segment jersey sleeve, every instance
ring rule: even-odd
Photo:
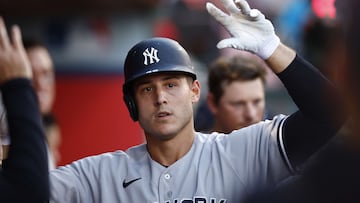
[[[128,156],[122,151],[116,151],[118,152],[106,153],[94,156],[90,156],[76,161],[72,163],[50,171],[50,187],[51,191],[50,202],[56,203],[65,202],[84,202],[88,203],[95,202],[102,202],[102,194],[105,194],[110,191],[116,190],[121,187],[122,182],[118,179],[127,173],[127,162]],[[113,175],[117,173],[117,176]]]
[[[74,162],[68,165],[59,167],[59,168],[50,171],[50,185],[51,193],[50,202],[58,203],[61,202],[90,202],[88,198],[95,195],[96,188],[97,182],[96,183],[97,175],[96,166],[100,166],[100,156],[92,156]]]
[[[236,130],[229,134],[225,140],[225,149],[230,156],[230,160],[233,164],[234,170],[237,171],[238,175],[250,188],[259,185],[263,185],[276,184],[288,177],[292,174],[292,167],[289,162],[282,143],[282,126],[287,117],[283,115],[279,115],[270,120],[266,120],[254,125],[238,130]]]
[[[31,85],[31,81],[27,79],[19,78],[4,83],[1,88],[3,102],[7,112],[7,118],[11,143],[7,159],[3,161],[2,169],[0,172],[0,190],[1,202],[44,202],[48,200],[49,192],[49,183],[47,158],[44,132],[42,127],[39,108],[36,95]]]

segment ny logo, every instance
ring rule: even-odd
[[[144,65],[147,65],[152,64],[156,62],[159,62],[160,60],[157,55],[158,51],[158,50],[152,47],[151,46],[151,50],[150,52],[148,48],[145,48],[147,49],[143,52],[144,60]]]

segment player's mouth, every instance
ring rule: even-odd
[[[156,118],[165,118],[171,115],[171,113],[170,112],[162,111],[160,113],[159,111],[156,115]]]

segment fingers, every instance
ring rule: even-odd
[[[246,2],[248,1],[242,0],[236,0],[234,1],[236,5],[239,9],[240,9],[242,14],[247,15],[249,15],[251,11],[251,9],[248,3]]]
[[[213,4],[208,2],[206,5],[206,8],[209,14],[210,14],[218,21],[222,24],[226,24],[226,20],[228,16],[228,15],[224,13],[224,12],[219,9],[214,5]]]
[[[239,46],[237,42],[238,40],[234,38],[227,38],[222,40],[217,44],[217,48],[219,49],[228,48],[232,48],[241,50],[242,48],[243,47]]]
[[[13,26],[12,27],[11,34],[13,42],[12,40],[12,42],[14,46],[15,49],[20,50],[24,49],[23,46],[22,38],[21,33],[19,26],[15,25]]]
[[[251,9],[247,1],[243,0],[235,0],[235,3],[236,5],[240,10],[242,14],[248,16],[250,20],[260,20],[264,18],[265,18],[263,14],[257,9]]]
[[[230,14],[238,14],[239,12],[239,10],[234,3],[234,1],[232,0],[221,0],[221,2],[226,9]]]
[[[5,48],[5,49],[9,47],[10,45],[9,39],[6,28],[3,18],[0,15],[0,47]]]
[[[252,9],[249,14],[250,16],[251,17],[256,18],[262,13],[260,11],[256,9]]]
[[[22,40],[21,33],[19,26],[17,25],[12,26],[11,31],[11,36],[12,42],[10,42],[10,41],[5,24],[3,19],[0,15],[0,47],[7,48],[11,46],[12,45],[17,49],[23,49],[23,44]]]

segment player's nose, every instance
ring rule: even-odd
[[[155,103],[156,105],[160,105],[166,103],[167,103],[166,94],[166,92],[160,88],[157,88],[155,92]]]
[[[254,120],[255,120],[257,113],[257,111],[255,107],[251,105],[247,105],[245,108],[244,115],[246,121],[250,122]]]

